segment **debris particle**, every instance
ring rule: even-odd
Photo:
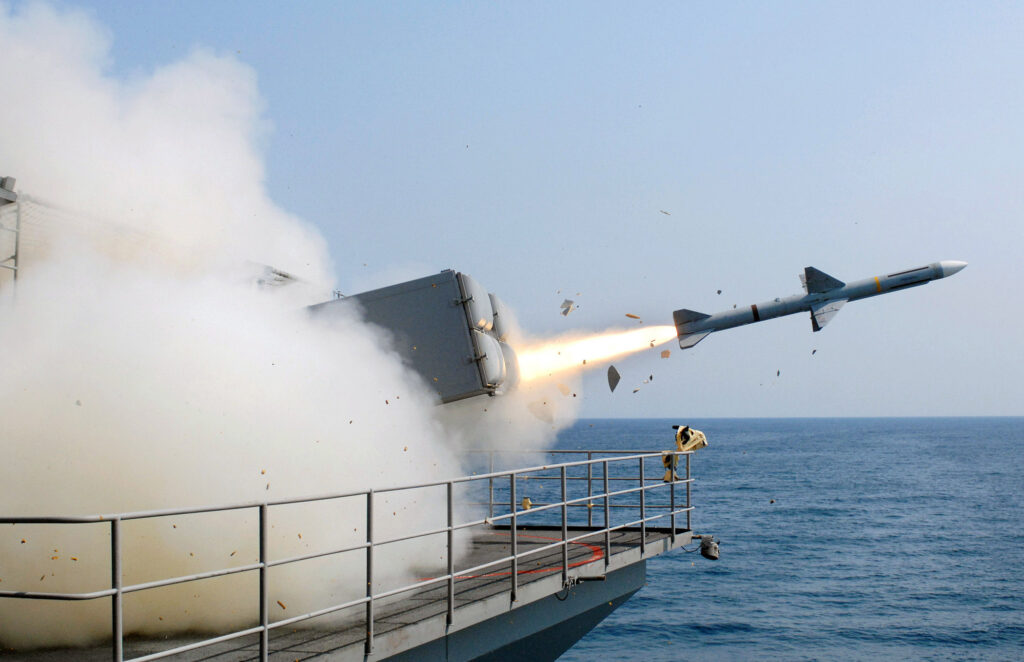
[[[718,295],[721,295],[722,291],[721,289],[718,289],[717,292]]]
[[[737,307],[737,305],[735,304],[733,304],[733,309],[736,309]]]
[[[558,389],[565,397],[569,395],[571,391],[569,387],[564,384],[560,383],[556,385]]]
[[[21,539],[20,542],[22,544],[26,544],[26,539]]]
[[[407,452],[408,448],[408,446],[404,446],[403,448],[403,452]]]
[[[286,607],[282,601],[278,600],[277,599],[277,604],[279,605],[282,610],[286,609]]]
[[[350,419],[349,424],[351,424],[354,422],[351,420]]]
[[[645,379],[641,382],[644,384],[648,384],[649,382],[649,380],[647,379]],[[639,390],[638,388],[637,390]]]
[[[237,551],[238,550],[235,550],[231,552],[229,556],[232,557],[236,555]]]
[[[40,581],[43,581],[45,578],[45,574],[43,574],[40,578],[39,582]]]
[[[266,471],[265,469],[261,469],[261,475],[265,475]]]
[[[671,354],[671,350],[663,350],[660,354],[661,358],[665,359],[669,358]]]
[[[653,381],[653,374],[650,374],[648,379],[650,380],[648,381]]]
[[[192,557],[194,557],[194,553],[193,552],[189,552],[189,556]]]
[[[638,392],[640,390],[639,386],[638,388],[634,388],[633,391],[634,394]]]
[[[176,524],[172,524],[172,528],[176,529],[177,528]]]
[[[775,502],[774,498],[773,500],[772,498],[770,501],[771,504],[774,504]]]
[[[585,359],[582,360],[582,365],[586,365],[587,364],[587,360]]]
[[[82,406],[82,404],[80,400],[76,400],[75,404],[77,405],[75,406]]]
[[[777,377],[781,375],[781,370],[777,370]]]
[[[524,497],[521,502],[521,506],[523,510],[527,510],[531,509],[532,505],[532,500],[528,497]]]
[[[671,215],[670,212],[669,212],[665,210],[659,210],[660,212],[661,213],[665,215]],[[640,107],[639,105],[638,107]]]
[[[561,314],[564,316],[568,316],[575,308],[573,300],[564,299],[561,305]]]
[[[386,399],[385,402],[386,406],[387,405],[389,404],[389,400]]]
[[[69,558],[76,563],[78,560],[78,558],[73,556]]]
[[[812,356],[817,353],[815,352],[818,350],[814,349],[812,351]]]
[[[639,320],[641,319],[640,317],[634,314],[633,314],[628,313],[624,315],[628,318]]]
[[[54,555],[56,556],[51,556],[51,560],[58,560],[59,558],[59,556]]]
[[[297,535],[299,539],[302,539],[302,537],[301,533],[298,533]]]
[[[609,367],[607,372],[608,382],[610,389],[613,393],[621,378],[619,373],[613,365]]]
[[[269,481],[266,485],[265,490],[269,491],[269,485],[270,487]]]

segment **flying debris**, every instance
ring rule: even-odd
[[[812,356],[815,355],[817,350],[815,349],[813,349],[812,352]]]
[[[639,392],[640,388],[638,387],[636,388],[634,388],[633,391],[634,394],[638,392]]]
[[[660,212],[661,213],[665,215],[671,215],[670,212],[669,212],[665,210],[659,210]]]
[[[670,357],[671,353],[671,351],[666,349],[666,350],[661,351],[660,356],[662,359],[666,359]]]
[[[718,295],[721,295],[722,291],[721,289],[718,289],[717,292]]]
[[[781,370],[777,370],[777,376],[778,378],[781,374]]]
[[[681,350],[692,347],[713,332],[805,311],[809,311],[813,330],[820,331],[835,315],[845,303],[923,284],[958,273],[968,264],[960,261],[943,261],[924,266],[886,275],[845,283],[813,267],[806,267],[801,279],[805,292],[751,306],[743,309],[725,311],[710,315],[687,309],[676,310],[673,314]]]
[[[567,317],[574,308],[574,300],[565,299],[561,305],[561,314]]]
[[[625,316],[632,319],[638,320],[642,319],[640,317],[634,314],[629,314],[628,312]]]
[[[610,365],[607,372],[608,382],[611,391],[614,392],[615,389],[620,381],[621,377],[619,373],[616,368],[612,365]]]

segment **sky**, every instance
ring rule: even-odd
[[[662,359],[655,349],[615,362],[624,383],[612,394],[599,367],[582,377],[582,417],[675,417],[1022,415],[1024,354],[1018,347],[1022,270],[1018,256],[1024,233],[1024,5],[1017,3],[649,3],[636,8],[619,3],[275,3],[249,2],[57,2],[60,11],[80,12],[107,32],[104,76],[129,84],[198,51],[233,58],[253,71],[262,107],[259,138],[266,189],[274,203],[318,228],[327,242],[337,289],[349,294],[450,268],[469,273],[513,308],[523,329],[535,337],[638,326],[626,312],[651,325],[669,324],[677,307],[712,313],[796,293],[806,265],[848,282],[947,259],[970,263],[954,278],[849,305],[819,334],[803,314],[712,335],[695,348]],[[580,305],[568,318],[559,313],[564,297]]]

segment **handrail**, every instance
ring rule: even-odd
[[[512,602],[517,601],[520,560],[534,555],[559,549],[562,581],[567,586],[570,578],[569,545],[602,534],[605,566],[610,562],[612,532],[640,527],[639,549],[645,553],[647,523],[669,517],[672,542],[676,534],[676,516],[685,513],[689,530],[691,511],[690,451],[555,450],[542,452],[553,455],[584,455],[587,459],[497,471],[493,471],[495,454],[539,454],[533,451],[469,451],[489,454],[489,473],[409,485],[235,504],[78,516],[0,517],[0,524],[62,524],[105,523],[110,526],[111,588],[81,593],[47,593],[35,591],[0,591],[0,598],[84,601],[111,597],[112,660],[123,662],[123,595],[194,581],[250,572],[259,574],[259,625],[133,659],[129,662],[154,660],[259,633],[260,660],[269,659],[269,630],[361,605],[365,606],[365,655],[373,653],[375,601],[443,583],[447,588],[446,623],[455,622],[455,581],[495,566],[510,566],[509,595]],[[122,583],[124,521],[242,510],[258,510],[259,560],[254,563],[128,585]],[[269,568],[362,550],[365,555],[366,596],[278,621],[269,620]],[[348,498],[365,498],[365,542],[334,549],[278,559],[270,557],[269,518],[270,508]],[[386,590],[378,590],[374,565],[375,549],[382,546],[445,533],[447,550],[445,574]],[[374,537],[374,497],[379,494],[444,487],[447,517],[445,526],[381,539]],[[458,568],[455,556],[455,533],[460,530],[507,521],[510,531],[510,554],[469,568]],[[557,510],[558,539],[522,550],[519,545],[522,519]],[[455,521],[455,486],[486,481],[487,502],[463,501],[463,505],[487,506],[487,517]],[[521,507],[517,502],[518,482],[558,480],[554,500]],[[685,458],[685,477],[666,482],[645,475],[647,466],[656,465],[667,455]],[[637,510],[640,517],[612,525],[612,509]],[[586,508],[586,525],[569,521],[578,508]],[[675,485],[686,485],[685,503],[677,507]],[[611,481],[632,481],[637,485],[610,490]],[[570,486],[581,486],[586,481],[586,495],[571,495]],[[649,495],[667,493],[665,502],[649,504]],[[610,475],[611,467],[635,472],[632,476]],[[587,528],[583,534],[569,536],[569,526]],[[601,526],[594,527],[595,510],[603,515]],[[585,467],[586,475],[574,476],[568,472]],[[636,503],[611,503],[632,496]],[[543,492],[544,482],[535,485]]]

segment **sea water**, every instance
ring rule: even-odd
[[[671,449],[674,423],[685,423],[706,432],[710,445],[693,456],[693,530],[719,538],[721,558],[712,562],[693,552],[676,550],[648,561],[646,586],[559,659],[567,662],[603,660],[692,660],[967,659],[1024,660],[1024,418],[866,418],[828,419],[582,420],[559,436],[559,448]]]

